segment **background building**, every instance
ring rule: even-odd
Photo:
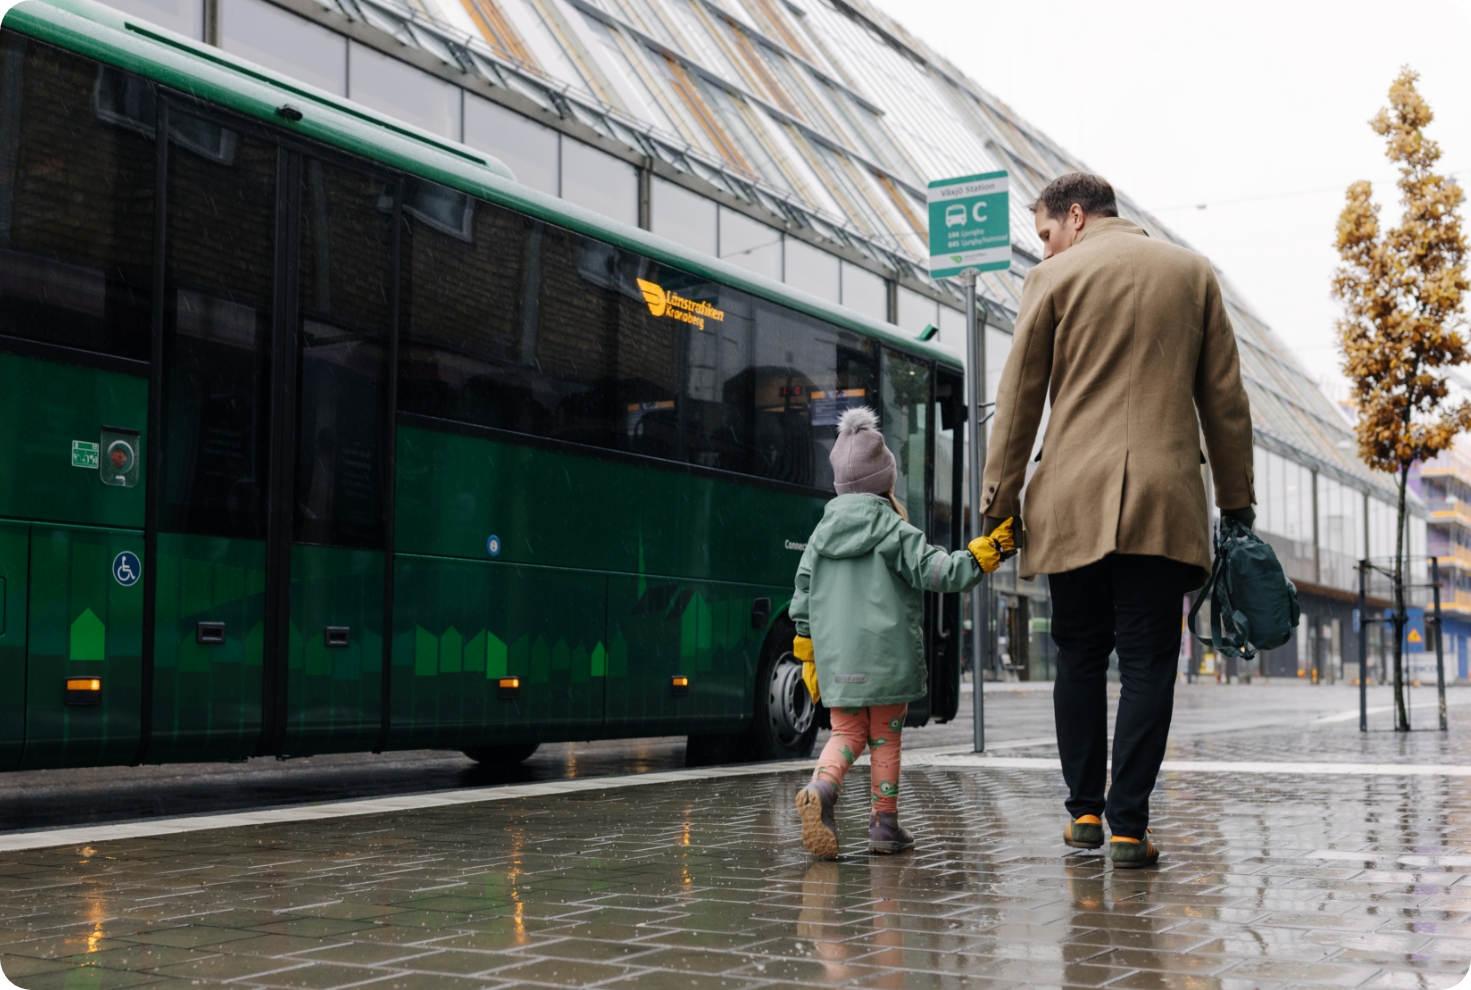
[[[926,276],[925,185],[932,179],[1004,168],[1013,175],[1013,270],[983,276],[990,395],[1006,355],[1023,275],[1041,256],[1026,206],[1052,177],[1085,166],[885,15],[858,0],[115,0],[121,9],[502,159],[522,182],[917,333],[933,323],[945,345],[964,351],[960,287]],[[1255,421],[1259,530],[1274,544],[1301,593],[1304,623],[1295,642],[1262,658],[1262,673],[1338,680],[1357,648],[1352,618],[1356,559],[1393,553],[1393,487],[1358,463],[1348,422],[1222,275]],[[1051,676],[1046,583],[998,579],[998,656],[1019,676]],[[1180,240],[1122,192],[1121,212],[1157,237]],[[1427,509],[1417,496],[1412,504],[1411,549],[1424,559]],[[954,468],[944,461],[934,465],[939,482]],[[1207,665],[1198,647],[1190,662]]]
[[[1446,678],[1468,679],[1468,648],[1471,644],[1471,459],[1462,443],[1431,461],[1416,467],[1411,476],[1410,486],[1423,498],[1428,510],[1428,552],[1437,558],[1441,573],[1445,671]],[[1433,654],[1416,654],[1415,675],[1424,682],[1434,679]]]

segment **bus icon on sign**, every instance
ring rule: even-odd
[[[123,551],[116,555],[112,564],[112,574],[119,585],[126,587],[131,586],[137,582],[141,576],[141,563],[139,559],[133,552]]]
[[[967,207],[963,204],[952,204],[946,208],[945,215],[945,224],[947,228],[954,226],[965,226],[967,222]]]

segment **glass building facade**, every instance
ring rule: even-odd
[[[1005,168],[1012,176],[1012,270],[982,276],[979,287],[986,317],[987,395],[995,394],[1025,273],[1042,254],[1026,206],[1051,179],[1082,163],[865,0],[110,0],[113,6],[501,159],[525,184],[918,334],[933,324],[943,346],[965,351],[959,284],[927,277],[925,186],[933,179]],[[1357,459],[1349,422],[1221,274],[1255,420],[1259,531],[1273,543],[1301,593],[1305,615],[1297,641],[1262,658],[1257,674],[1339,680],[1358,653],[1352,617],[1357,585],[1356,560],[1394,552],[1393,479],[1367,471]],[[998,579],[997,653],[1006,676],[1048,677],[1051,652],[1045,583]],[[1408,545],[1421,561],[1427,549],[1426,502],[1412,493]],[[1181,240],[1121,190],[1120,211],[1157,238]],[[1182,642],[1182,662],[1193,672],[1214,673],[1213,658]],[[1380,627],[1365,623],[1372,647]]]

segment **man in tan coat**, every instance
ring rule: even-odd
[[[1208,259],[1157,238],[1118,216],[1114,192],[1102,177],[1073,172],[1050,183],[1033,208],[1045,259],[1026,276],[1013,343],[1001,380],[981,499],[988,530],[1010,515],[1025,520],[1021,574],[1048,574],[1053,606],[1052,635],[1059,649],[1054,707],[1071,819],[1063,838],[1072,847],[1099,848],[1105,815],[1112,833],[1109,855],[1116,867],[1150,866],[1159,856],[1147,838],[1149,800],[1165,750],[1172,711],[1184,594],[1203,585],[1211,565],[1210,522],[1201,467],[1209,456],[1217,506],[1250,524],[1254,519],[1252,428],[1234,334]],[[1117,650],[1122,689],[1114,737],[1112,786],[1105,797],[1107,748],[1106,675],[1110,654]],[[1023,505],[1022,490],[1044,406],[1050,396],[1052,410]]]

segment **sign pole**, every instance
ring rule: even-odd
[[[1440,731],[1447,731],[1448,727],[1445,687],[1444,659],[1442,642],[1441,583],[1438,558],[1431,556],[1432,581],[1435,633],[1435,643],[1437,678],[1439,726]]]
[[[981,492],[983,468],[987,454],[986,435],[981,419],[981,410],[984,406],[987,377],[984,342],[984,324],[979,318],[976,293],[977,271],[968,268],[960,277],[965,291],[967,342],[969,352],[970,386],[968,390],[969,460],[969,504],[970,540],[982,535]],[[978,753],[985,752],[983,673],[989,639],[989,617],[990,575],[985,575],[971,593],[971,617],[972,621],[971,658],[973,681],[973,750]]]
[[[1359,727],[1361,732],[1367,732],[1367,660],[1368,656],[1367,633],[1369,626],[1366,602],[1366,592],[1369,561],[1365,559],[1359,562],[1359,580],[1358,607],[1354,614],[1354,625],[1358,638],[1359,666]]]
[[[1008,270],[1011,264],[1010,203],[1009,176],[1005,170],[931,181],[926,188],[931,278],[958,277],[964,290],[968,359],[969,539],[982,535],[981,493],[983,465],[986,459],[986,437],[981,420],[986,388],[985,323],[977,307],[977,278],[980,272]],[[973,748],[978,753],[985,749],[983,678],[986,658],[991,655],[990,625],[991,587],[989,574],[971,592],[971,656],[973,675]]]

